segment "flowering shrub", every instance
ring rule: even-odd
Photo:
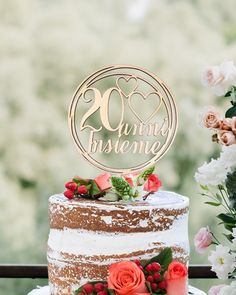
[[[209,205],[222,208],[222,212],[216,217],[224,227],[226,231],[224,235],[233,247],[224,246],[220,241],[208,227],[201,228],[195,236],[194,241],[195,247],[197,252],[202,253],[206,251],[210,245],[215,245],[215,250],[212,251],[208,258],[212,265],[212,269],[217,275],[219,279],[235,278],[236,272],[236,256],[235,252],[236,240],[236,131],[235,125],[236,119],[236,68],[232,62],[225,62],[218,66],[208,67],[203,74],[202,80],[204,85],[212,89],[215,94],[220,96],[222,95],[226,98],[230,98],[231,106],[226,112],[224,116],[213,108],[211,108],[202,115],[202,125],[209,129],[214,131],[213,140],[221,145],[222,150],[218,159],[213,159],[208,163],[204,163],[198,170],[195,176],[196,180],[200,184],[203,191],[202,196],[209,198],[205,203]],[[230,286],[220,285],[212,287],[209,291],[209,295],[223,295],[236,294],[236,284],[235,280]]]

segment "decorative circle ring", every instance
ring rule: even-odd
[[[173,97],[170,91],[163,81],[147,70],[138,67],[127,65],[112,65],[97,71],[84,80],[74,93],[69,109],[68,117],[71,134],[76,145],[83,157],[96,167],[111,173],[124,174],[137,172],[155,164],[167,151],[173,142],[176,132],[178,123],[178,119],[176,107]]]

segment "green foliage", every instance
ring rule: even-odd
[[[155,166],[152,166],[150,167],[145,170],[138,176],[137,181],[139,185],[143,185],[141,184],[146,181],[149,175],[153,174],[154,170],[155,170]]]
[[[227,178],[225,183],[227,191],[229,195],[229,199],[231,208],[236,209],[236,169],[233,173],[229,173],[227,176]]]
[[[226,213],[222,213],[218,215],[217,214],[217,218],[221,220],[222,222],[220,223],[225,225],[224,226],[228,231],[233,232],[233,229],[236,225],[236,216],[232,214]]]
[[[234,105],[234,106],[230,108],[226,111],[225,116],[227,118],[231,118],[235,116],[236,116],[236,105]]]
[[[132,188],[131,187],[128,182],[125,181],[122,177],[112,176],[111,178],[111,182],[113,190],[118,194],[118,196],[122,199],[126,201],[130,200],[133,196]]]
[[[166,271],[169,265],[173,260],[172,249],[170,248],[165,248],[164,250],[159,253],[160,254],[156,256],[149,260],[144,266],[145,267],[149,264],[153,262],[158,262],[162,267],[164,271]]]

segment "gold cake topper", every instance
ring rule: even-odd
[[[158,77],[146,70],[138,67],[127,65],[112,65],[99,70],[91,75],[83,81],[74,94],[69,109],[69,125],[72,137],[77,147],[85,159],[98,168],[112,173],[123,174],[136,172],[155,164],[167,151],[173,142],[176,133],[178,120],[176,106],[172,95],[166,85]]]

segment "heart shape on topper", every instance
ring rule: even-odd
[[[117,86],[121,91],[124,96],[128,98],[137,88],[138,86],[138,82],[136,77],[131,76],[129,77],[120,77],[116,80],[116,84]]]
[[[144,94],[140,92],[135,92],[129,97],[128,102],[129,107],[133,113],[139,120],[139,121],[145,125],[146,124],[156,115],[161,106],[162,102],[162,98],[159,92],[150,92],[146,94]],[[142,104],[143,102],[147,103],[147,100],[154,100],[156,104],[156,106],[154,106],[154,111],[151,112],[147,118],[144,118],[143,113],[144,108],[140,107],[139,109],[136,108],[132,102],[133,101],[136,99],[141,100]]]

